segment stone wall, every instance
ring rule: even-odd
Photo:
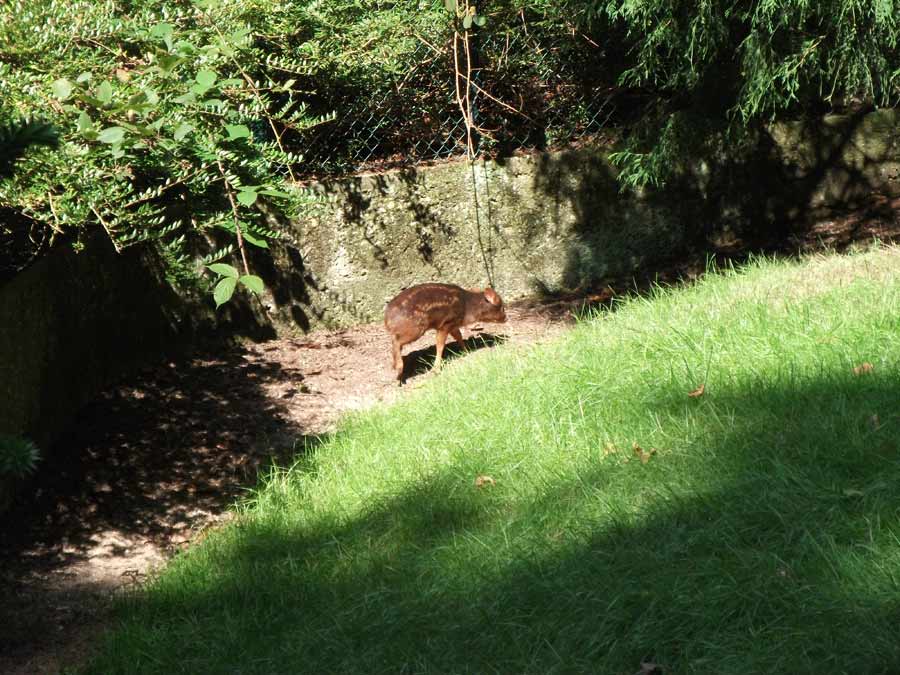
[[[667,192],[620,192],[607,156],[608,147],[509,158],[501,162],[455,162],[327,182],[312,186],[325,203],[308,217],[284,225],[294,244],[277,248],[273,260],[260,262],[271,293],[271,314],[282,333],[318,326],[339,326],[380,319],[384,303],[405,286],[427,281],[445,281],[473,287],[492,283],[509,301],[540,291],[568,289],[648,267],[714,231],[761,232],[827,214],[828,208],[845,206],[880,193],[900,193],[900,117],[895,110],[869,114],[829,118],[812,124],[781,124],[760,134],[755,152],[736,160],[726,157],[701,161],[679,176]]]
[[[439,280],[474,288],[493,284],[508,301],[543,292],[576,288],[606,276],[629,272],[677,249],[683,243],[690,204],[654,197],[619,194],[613,171],[603,153],[584,151],[509,158],[503,162],[450,162],[424,168],[346,179],[313,186],[326,203],[313,216],[288,225],[295,245],[275,252],[275,274],[263,275],[274,292],[274,313],[282,330],[292,324],[338,326],[380,319],[385,302],[410,284]],[[282,274],[295,277],[292,283],[283,284]],[[300,295],[286,291],[300,288]]]

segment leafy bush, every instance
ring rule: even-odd
[[[59,142],[58,134],[52,126],[38,119],[25,119],[10,122],[0,126],[0,180],[11,175],[14,165],[24,154],[27,149],[34,146],[57,147]]]
[[[25,438],[0,434],[0,476],[11,476],[15,478],[22,478],[34,471],[40,459],[40,451],[34,443]]]
[[[297,216],[310,200],[292,181],[302,171],[311,126],[333,120],[335,110],[356,112],[358,135],[346,144],[375,142],[399,156],[410,155],[411,146],[439,127],[454,111],[451,1],[266,0],[11,0],[0,7],[0,95],[7,109],[0,112],[0,126],[40,113],[61,132],[58,152],[29,152],[19,162],[14,177],[0,184],[0,209],[10,209],[61,236],[83,241],[91,230],[103,229],[119,249],[140,241],[156,241],[172,265],[188,264],[189,243],[213,242],[209,265],[248,245],[264,246],[278,236],[272,215]],[[476,8],[484,61],[473,72],[486,91],[477,109],[488,147],[502,146],[504,134],[538,147],[607,113],[591,99],[614,98],[612,122],[625,126],[626,143],[615,157],[626,185],[660,184],[672,179],[689,160],[751,150],[755,131],[772,119],[869,105],[890,106],[900,102],[900,28],[894,0],[734,3],[715,0],[698,5],[674,0],[502,0],[470,2]],[[572,50],[552,40],[569,34],[591,49]],[[220,289],[228,290],[235,275],[219,266]],[[243,255],[241,277],[258,288]],[[574,91],[584,105],[557,105]]]
[[[615,157],[623,170],[622,178],[631,185],[662,183],[674,175],[686,158],[723,152],[736,154],[762,124],[776,119],[872,106],[891,107],[900,104],[900,9],[895,0],[797,0],[736,3],[724,0],[696,3],[671,0],[569,0],[565,3],[575,21],[592,29],[603,43],[618,42],[617,52],[626,56],[616,65],[619,85],[641,91],[646,104],[639,125],[625,149]]]
[[[63,143],[57,153],[32,153],[21,162],[13,178],[0,185],[0,204],[52,228],[54,235],[83,240],[89,232],[102,227],[118,249],[149,239],[160,243],[169,260],[184,261],[190,239],[217,241],[216,230],[233,236],[233,242],[206,259],[207,264],[247,244],[264,247],[277,235],[260,205],[264,201],[283,214],[292,215],[309,199],[290,184],[299,153],[289,150],[291,136],[319,120],[309,117],[296,81],[310,70],[296,55],[299,40],[281,3],[272,0],[172,2],[138,2],[43,0],[15,0],[0,12],[6,30],[0,37],[0,96],[12,105],[11,118],[42,111],[60,131]]]

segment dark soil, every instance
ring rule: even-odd
[[[52,453],[52,470],[43,471],[0,525],[0,673],[54,673],[83,661],[110,623],[110,599],[115,592],[139,584],[174,553],[229,517],[229,507],[256,484],[258,473],[274,460],[284,462],[332,430],[342,413],[391,402],[435,375],[426,370],[434,355],[433,332],[407,348],[407,385],[398,388],[391,371],[389,340],[381,325],[366,325],[347,330],[312,333],[302,339],[288,339],[203,352],[134,373],[106,391],[82,411],[70,433]],[[523,346],[559,334],[571,324],[573,313],[587,305],[608,304],[617,292],[640,290],[652,281],[671,282],[694,277],[705,269],[705,253],[676,260],[651,279],[628,279],[582,293],[511,306],[507,324],[479,327],[467,340],[468,349],[489,348],[500,341]],[[824,246],[840,250],[853,242],[877,237],[888,242],[900,233],[899,200],[884,200],[837,220],[822,222],[799,237],[787,238],[769,249],[792,253]],[[747,251],[741,240],[722,241],[717,250],[718,259],[740,259]]]

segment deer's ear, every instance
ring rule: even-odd
[[[500,297],[492,288],[489,287],[484,289],[484,295],[488,302],[494,305],[498,306],[502,304],[502,301]]]

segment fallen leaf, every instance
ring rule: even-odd
[[[656,448],[652,448],[647,451],[643,450],[635,441],[633,444],[633,451],[635,455],[639,458],[642,464],[646,464],[650,461],[651,456],[657,452]]]
[[[861,490],[853,488],[847,488],[843,490],[843,495],[850,497],[862,497],[865,493]]]
[[[641,662],[641,669],[634,675],[663,675],[664,671],[660,665],[650,662]]]
[[[868,424],[869,428],[873,431],[877,431],[881,426],[879,416],[876,414],[872,414],[868,419]]]
[[[705,383],[701,383],[699,387],[698,387],[687,395],[692,398],[698,398],[702,396],[705,392]]]
[[[131,72],[125,69],[121,68],[117,68],[115,71],[115,75],[117,79],[121,82],[128,82],[131,78]]]
[[[479,475],[475,480],[475,485],[478,489],[489,485],[492,486],[496,484],[496,480],[491,477],[486,475]]]
[[[605,455],[609,455],[617,453],[618,449],[613,442],[606,442],[603,449]]]
[[[868,362],[863,362],[862,364],[853,368],[853,373],[858,376],[864,374],[870,373],[874,370],[874,366]]]

